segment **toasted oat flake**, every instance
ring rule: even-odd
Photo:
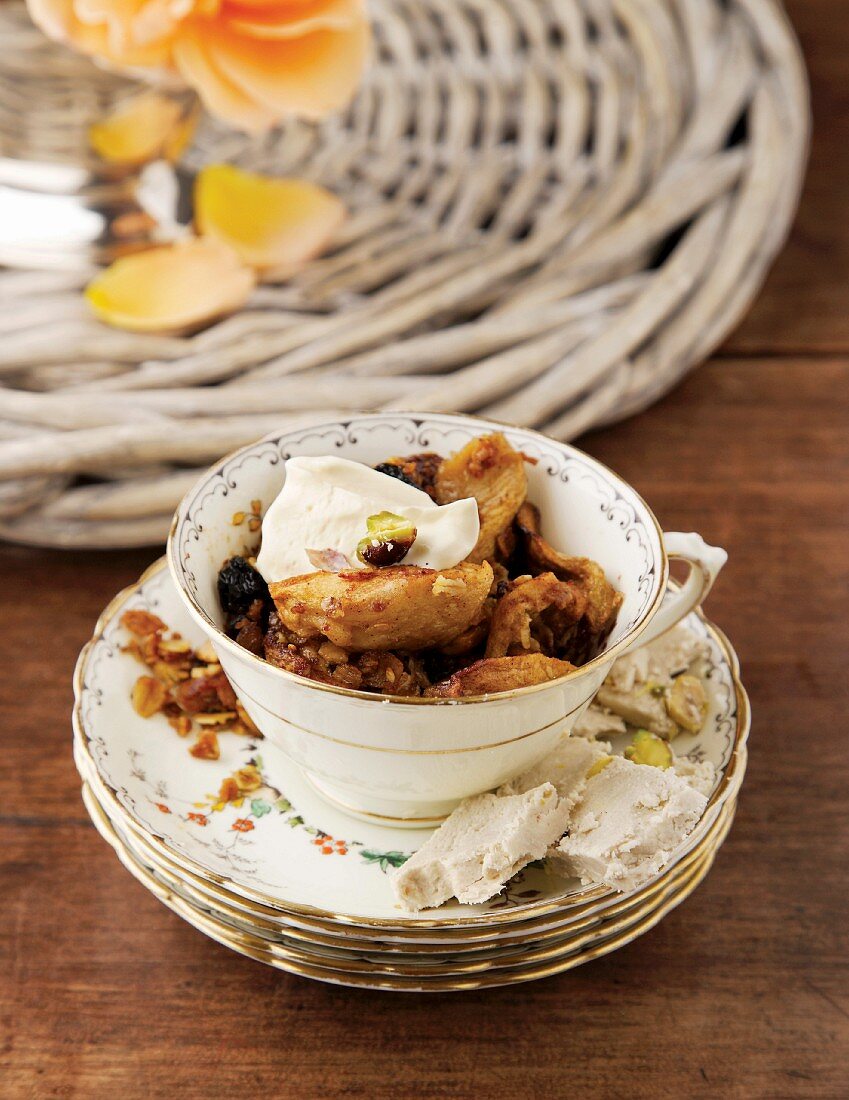
[[[168,719],[170,725],[181,737],[185,737],[192,731],[193,723],[191,719],[187,715],[182,714],[175,716],[169,716]]]
[[[216,675],[222,671],[222,667],[219,662],[214,664],[201,665],[193,667],[190,671],[190,679],[204,679]]]
[[[232,775],[241,793],[250,793],[260,788],[263,782],[262,777],[258,769],[255,765],[249,764],[238,770]]]
[[[162,661],[155,661],[150,667],[157,679],[161,680],[165,685],[174,685],[188,679],[191,671],[187,668],[164,660]]]
[[[186,737],[200,726],[198,738],[189,751],[198,758],[218,759],[217,734],[225,731],[260,739],[262,735],[237,699],[221,667],[211,643],[207,641],[196,650],[176,631],[166,637],[167,625],[150,612],[140,610],[125,613],[120,622],[134,635],[122,649],[141,661],[153,675],[140,676],[132,690],[132,703],[135,710],[144,718],[162,712],[173,730],[181,737]],[[192,705],[198,706],[200,713],[193,713]],[[216,710],[219,705],[227,709]]]
[[[224,803],[236,801],[242,797],[236,780],[232,777],[227,777],[222,782],[220,787],[218,796],[219,800]]]
[[[245,733],[253,735],[259,735],[260,731],[256,726],[241,703],[237,701],[236,706],[239,720],[243,727]],[[243,732],[241,729],[236,732]]]

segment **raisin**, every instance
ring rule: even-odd
[[[446,654],[438,650],[428,650],[418,655],[420,659],[423,674],[430,683],[435,683],[448,678],[463,665],[465,659],[468,664],[468,655],[455,656]]]
[[[406,456],[394,457],[387,462],[379,464],[374,468],[378,471],[394,477],[423,491],[435,499],[435,483],[437,472],[443,460],[440,455],[429,452],[422,452],[417,454]]]
[[[174,697],[185,713],[211,713],[235,709],[236,696],[224,673],[220,672],[212,676],[183,681],[174,689]]]
[[[243,557],[234,556],[225,563],[218,575],[218,591],[223,610],[229,615],[246,614],[255,600],[261,600],[264,605],[270,598],[266,582],[258,572]]]
[[[419,487],[414,479],[406,473],[401,466],[394,463],[385,462],[379,464],[374,467],[376,471],[387,475],[397,479],[415,488]]]
[[[235,638],[236,642],[251,652],[258,656],[263,656],[263,632],[260,623],[256,621],[246,620],[240,620],[244,624],[239,628]]]

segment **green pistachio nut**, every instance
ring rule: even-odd
[[[417,536],[417,529],[407,518],[387,511],[383,511],[367,518],[367,535],[357,544],[357,557],[366,565],[376,568],[381,568],[399,564],[410,550]]]
[[[637,764],[654,766],[663,769],[669,768],[673,762],[673,754],[667,742],[651,731],[644,729],[638,729],[631,742],[624,750],[624,754],[627,759]]]

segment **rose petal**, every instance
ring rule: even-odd
[[[201,113],[201,107],[199,101],[195,100],[191,106],[172,130],[162,147],[161,154],[167,160],[173,163],[177,161],[193,139]]]
[[[180,104],[155,92],[145,92],[120,105],[110,114],[89,128],[89,141],[92,148],[105,162],[120,164],[140,164],[156,158],[175,137],[179,131],[185,145],[185,136],[180,125],[183,111]]]
[[[74,0],[27,0],[28,10],[34,22],[51,38],[68,43],[79,51],[89,55],[97,56],[120,66],[161,68],[168,66],[171,48],[170,36],[151,41],[134,43],[130,36],[117,33],[115,22],[85,22],[78,14]]]
[[[303,180],[269,178],[223,164],[207,166],[198,175],[195,187],[195,220],[199,232],[222,241],[235,250],[244,262],[260,270],[266,277],[285,278],[299,270],[310,259],[322,251],[344,219],[345,209],[340,200],[323,188]]]
[[[86,297],[92,309],[104,321],[115,326],[139,332],[177,333],[187,331],[243,305],[253,289],[255,280],[252,272],[243,266],[234,252],[223,244],[209,239],[189,239],[172,245],[132,255],[118,260],[91,282],[86,290]]]
[[[276,113],[255,101],[228,79],[212,61],[199,35],[188,29],[174,44],[173,59],[180,74],[198,93],[205,105],[211,113],[241,129],[254,132],[271,128],[277,119]]]
[[[338,550],[330,548],[320,550],[307,548],[305,552],[308,559],[317,570],[336,573],[355,567],[345,554]]]
[[[278,119],[292,114],[311,119],[317,119],[346,105],[356,91],[365,61],[370,38],[367,24],[363,21],[348,30],[319,30],[294,39],[264,40],[248,36],[211,22],[200,24],[198,37],[212,66],[246,96],[272,112]]]
[[[277,39],[293,39],[321,29],[349,30],[357,27],[363,18],[363,6],[360,0],[316,0],[298,5],[288,4],[279,0],[271,0],[267,3],[258,3],[254,0],[228,0],[224,13],[227,23],[233,30],[260,38]]]

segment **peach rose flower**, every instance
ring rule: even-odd
[[[347,104],[359,83],[370,40],[364,0],[27,0],[33,20],[49,36],[117,67],[163,69],[178,73],[198,93],[211,113],[244,130],[264,130],[288,115],[316,119]]]

